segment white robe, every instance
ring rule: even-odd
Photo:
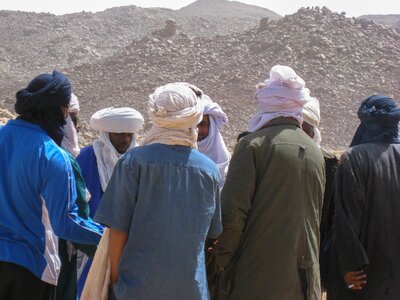
[[[201,141],[197,143],[199,151],[214,161],[218,168],[221,176],[222,183],[224,183],[228,170],[230,158],[231,156],[227,148],[220,132],[220,130],[228,121],[226,114],[225,114],[217,103],[207,101],[204,108],[203,114],[209,115],[210,126],[209,129],[209,133],[207,137]]]

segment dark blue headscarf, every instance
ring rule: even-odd
[[[400,120],[400,108],[398,108],[394,100],[386,96],[377,95],[373,95],[363,101],[358,111],[358,116],[361,122],[352,140],[350,147],[365,143],[375,142],[390,143],[400,143],[400,139],[398,137],[398,124]]]
[[[39,124],[58,145],[60,145],[63,137],[63,132],[62,128],[65,123],[64,115],[61,108],[68,106],[71,98],[71,85],[69,79],[62,73],[55,71],[51,74],[42,74],[36,77],[28,84],[27,88],[18,91],[16,95],[16,102],[14,107],[17,114],[19,114],[21,119],[32,123]]]

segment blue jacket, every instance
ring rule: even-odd
[[[26,268],[43,281],[55,285],[57,281],[60,267],[60,261],[58,255],[58,237],[78,243],[97,244],[101,237],[102,230],[100,226],[92,221],[79,218],[77,214],[75,182],[72,169],[67,154],[60,148],[53,141],[39,125],[33,124],[20,120],[10,120],[6,125],[0,128],[0,254],[0,261],[15,263]]]

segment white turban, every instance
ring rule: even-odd
[[[133,133],[133,139],[129,149],[137,146],[137,134],[142,128],[144,121],[143,116],[137,111],[131,108],[125,107],[116,108],[110,107],[111,108],[106,108],[96,112],[90,119],[90,124],[93,129],[100,131],[100,137],[93,142],[94,151],[96,158],[102,190],[105,191],[114,169],[115,165],[122,154],[119,153],[112,144],[109,137],[109,132],[116,133]]]
[[[149,96],[148,112],[153,124],[152,129],[148,132],[143,144],[147,144],[160,143],[170,145],[181,145],[196,148],[197,133],[197,124],[202,120],[202,106],[199,99],[188,83],[171,83],[156,89],[154,93]]]
[[[78,156],[80,152],[80,148],[78,142],[78,137],[76,129],[74,124],[70,116],[68,115],[66,119],[66,123],[63,127],[64,136],[62,142],[61,141],[61,146],[69,152],[75,157],[77,157]],[[69,111],[72,113],[78,113],[79,111],[79,102],[77,97],[72,93],[71,95],[71,99],[69,105]]]
[[[229,162],[231,156],[227,148],[221,135],[220,130],[228,121],[228,119],[226,115],[218,104],[212,101],[207,95],[203,95],[201,99],[202,99],[204,107],[203,112],[204,115],[209,115],[210,126],[209,129],[209,133],[207,137],[201,141],[197,142],[198,150],[205,155],[215,162],[219,169],[222,181],[224,183],[226,176],[228,170]]]
[[[100,131],[118,133],[137,133],[142,128],[144,121],[143,116],[139,112],[134,109],[127,107],[120,107],[118,108],[110,107],[98,111],[91,117],[90,122],[90,126],[94,129]]]
[[[73,113],[75,113],[79,112],[80,108],[78,99],[76,95],[72,93],[71,95],[71,99],[69,105],[69,111]]]
[[[293,69],[287,66],[276,65],[271,69],[269,79],[265,81],[261,88],[257,89],[255,97],[258,105],[258,111],[252,118],[250,121],[248,131],[253,132],[259,129],[274,118],[281,117],[290,117],[296,119],[301,125],[303,121],[302,112],[302,106],[310,100],[310,95],[309,91],[305,86],[304,80],[297,75]]]
[[[314,141],[319,145],[321,142],[321,134],[318,128],[321,119],[320,114],[320,107],[319,102],[317,98],[311,97],[310,101],[307,102],[303,107],[303,114],[304,122],[308,123],[310,125],[314,128]]]

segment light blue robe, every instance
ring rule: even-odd
[[[217,237],[222,231],[220,213],[219,190],[220,178],[218,168],[211,160],[196,150],[188,147],[151,144],[128,151],[118,162],[95,217],[98,222],[128,234],[128,239],[120,259],[118,280],[114,288],[117,299],[172,299],[176,300],[209,299],[204,260],[204,244],[206,236]]]

